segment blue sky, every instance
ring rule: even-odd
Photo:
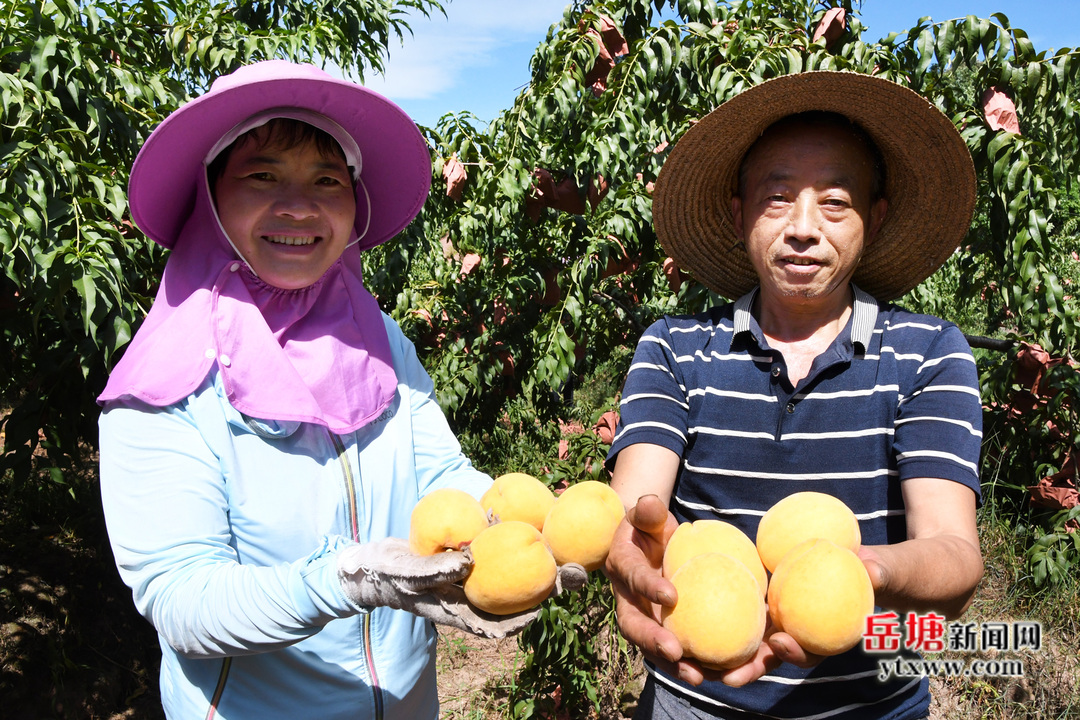
[[[530,76],[528,63],[534,49],[545,38],[549,27],[560,19],[568,0],[444,0],[447,18],[434,14],[430,20],[420,16],[409,21],[415,33],[400,46],[393,40],[386,76],[371,75],[364,84],[394,100],[420,124],[433,125],[443,113],[468,109],[486,123],[509,105]],[[871,39],[911,27],[922,15],[942,20],[973,14],[986,17],[996,12],[1005,12],[1013,26],[1025,29],[1038,50],[1080,46],[1080,0],[864,0],[861,16]]]

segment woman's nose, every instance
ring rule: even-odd
[[[284,188],[275,202],[274,209],[278,215],[295,219],[303,219],[315,216],[318,212],[318,205],[308,194],[301,189],[294,187]]]

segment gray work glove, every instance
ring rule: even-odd
[[[501,638],[518,633],[539,614],[538,608],[511,615],[494,615],[478,610],[469,604],[459,583],[469,574],[472,564],[470,552],[445,552],[430,556],[419,556],[410,551],[406,539],[387,538],[371,543],[348,546],[338,552],[338,573],[344,592],[356,604],[369,607],[383,606],[407,611],[435,622],[488,638]],[[583,587],[588,574],[581,565],[567,564],[559,568],[554,594]]]

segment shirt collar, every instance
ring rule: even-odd
[[[850,323],[852,344],[861,345],[863,353],[869,348],[876,323],[878,312],[878,304],[875,298],[852,284],[854,299],[853,316]],[[752,313],[752,307],[758,293],[758,287],[755,288],[737,300],[734,305],[734,315],[733,322],[735,335],[745,332],[751,332],[754,325]]]
[[[877,319],[879,308],[877,300],[871,295],[863,291],[853,284],[851,285],[855,299],[851,329],[851,337],[853,344],[861,344],[864,353],[870,346]]]
[[[755,288],[737,300],[734,306],[734,315],[733,322],[734,334],[737,335],[743,332],[750,332],[752,328],[752,308],[758,292],[758,287]]]

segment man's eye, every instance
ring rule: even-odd
[[[338,178],[330,176],[324,176],[318,180],[318,184],[325,185],[343,185],[344,183]]]
[[[258,171],[256,172],[249,173],[247,177],[253,180],[264,181],[273,181],[273,176],[271,173],[263,171]]]

